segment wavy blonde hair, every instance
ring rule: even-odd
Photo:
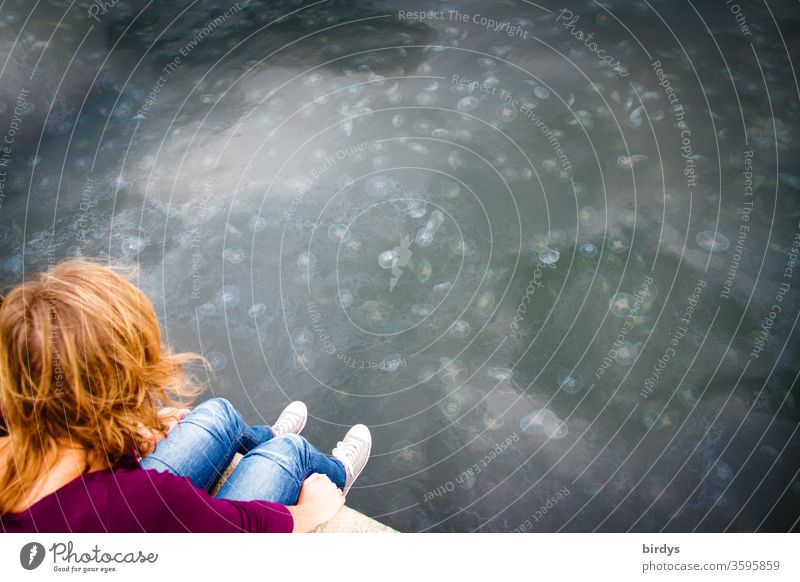
[[[66,445],[86,451],[86,472],[91,460],[102,460],[113,466],[132,452],[146,451],[146,434],[165,433],[166,426],[157,413],[161,407],[178,405],[197,395],[201,388],[184,371],[183,365],[204,359],[193,353],[174,354],[162,344],[159,326],[152,304],[144,294],[120,274],[97,262],[70,258],[13,289],[0,305],[0,405],[9,436],[3,446],[8,454],[5,468],[0,473],[0,516],[25,501],[26,495]]]

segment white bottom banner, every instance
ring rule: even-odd
[[[536,581],[546,579],[577,580],[581,577],[620,580],[799,580],[797,537],[790,534],[356,534],[308,535],[158,534],[82,534],[8,535],[0,535],[0,569],[3,580],[95,579],[110,580],[165,580],[169,576],[204,580],[262,579],[371,581],[393,580],[403,576],[441,576],[448,580],[468,579],[505,580],[511,575]]]

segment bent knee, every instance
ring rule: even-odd
[[[236,414],[236,409],[226,398],[215,397],[205,401],[196,407],[195,410],[201,409],[205,409],[217,414],[221,414],[227,416],[234,414]]]

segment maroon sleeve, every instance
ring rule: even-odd
[[[138,469],[128,472],[124,477],[118,473],[117,486],[109,494],[123,497],[107,504],[107,508],[118,508],[107,519],[111,531],[179,532],[260,532],[291,533],[293,529],[293,518],[286,506],[268,501],[237,501],[216,498],[194,485],[186,477],[178,477],[169,473]]]

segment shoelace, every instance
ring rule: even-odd
[[[333,451],[333,456],[337,458],[344,463],[349,474],[353,474],[354,463],[358,454],[358,443],[353,440],[345,444],[343,441],[338,442]]]

